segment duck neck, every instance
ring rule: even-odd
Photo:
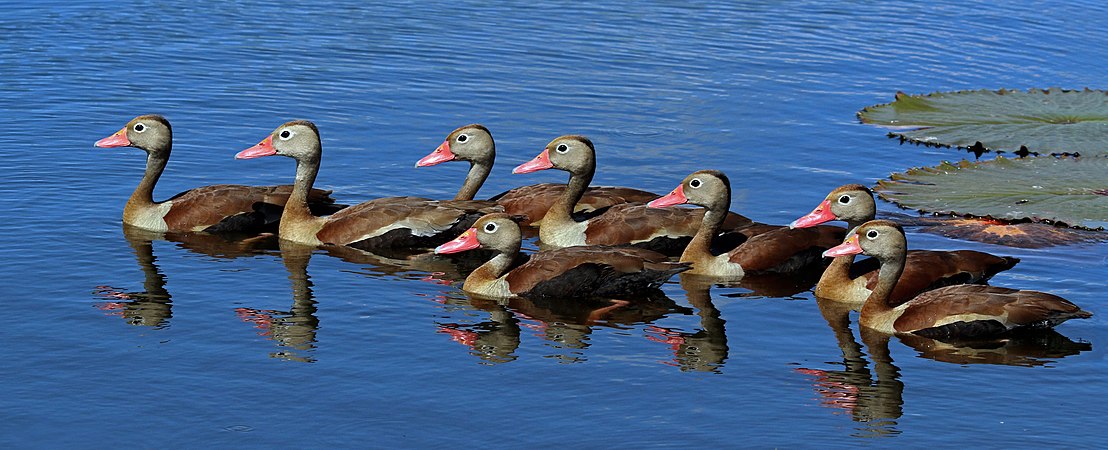
[[[862,309],[862,315],[868,315],[888,311],[893,308],[887,303],[889,297],[896,285],[898,280],[904,269],[905,263],[905,259],[903,255],[898,258],[880,260],[880,267],[876,285],[867,299]]]
[[[472,161],[467,175],[465,181],[453,200],[473,200],[491,172],[491,164],[481,161]]]
[[[481,286],[488,284],[497,280],[504,276],[510,269],[518,254],[520,244],[517,243],[514,249],[510,248],[502,250],[491,259],[474,270],[466,279],[463,285],[463,290],[474,292],[482,292]]]
[[[552,205],[543,220],[543,224],[552,223],[560,223],[565,224],[574,222],[572,216],[575,207],[587,189],[593,177],[593,171],[588,171],[581,173],[571,173],[569,180],[561,198]]]
[[[844,285],[851,282],[849,271],[855,259],[855,255],[845,255],[833,258],[832,262],[828,265],[822,274],[817,284],[817,295],[825,286],[832,285]]]
[[[130,197],[125,208],[127,210],[147,208],[155,205],[153,198],[153,191],[157,183],[167,164],[170,151],[168,149],[157,154],[149,151],[144,176]]]
[[[283,211],[279,228],[283,234],[286,229],[286,225],[291,226],[296,223],[315,218],[310,211],[308,204],[308,196],[316,178],[319,166],[319,159],[305,160],[298,158],[292,191]]]
[[[727,216],[730,203],[730,193],[728,192],[714,203],[706,206],[701,225],[681,255],[680,260],[687,262],[694,262],[701,259],[714,257],[711,253],[711,246],[713,238],[718,232]]]

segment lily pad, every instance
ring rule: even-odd
[[[940,214],[996,219],[1008,222],[1039,222],[1101,231],[1108,223],[1108,157],[1059,158],[1045,157],[1011,159],[999,157],[993,161],[977,162],[963,161],[956,163],[945,162],[936,167],[918,168],[891,175],[890,179],[879,181],[875,191],[882,198],[905,208]]]
[[[933,93],[925,95],[909,95],[899,91],[894,102],[865,108],[857,114],[863,123],[896,128],[889,135],[905,141],[928,145],[965,148],[979,155],[985,151],[1064,155],[1108,155],[1108,92],[1101,90],[1067,90],[1053,88],[1046,90],[981,90]]]
[[[941,235],[950,238],[1018,248],[1043,248],[1059,246],[1108,242],[1108,235],[1102,232],[1062,227],[1043,223],[1024,222],[1020,223],[1011,223],[993,219],[934,216],[910,216],[905,214],[887,213],[881,215],[909,228],[913,228],[919,232]]]

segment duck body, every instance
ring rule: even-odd
[[[907,250],[905,268],[896,286],[888,298],[889,304],[898,305],[922,292],[944,286],[960,284],[984,284],[995,274],[1009,269],[1019,262],[1018,258],[999,256],[972,250],[939,251],[923,250]],[[876,260],[869,259],[855,262],[855,255],[835,257],[816,285],[815,294],[824,299],[861,305],[876,286],[879,265]],[[876,217],[876,206],[871,190],[864,186],[856,184],[848,184],[835,189],[810,213],[792,222],[790,228],[805,228],[836,220],[846,221],[850,230]]]
[[[292,185],[266,186],[251,186],[228,184],[204,186],[182,192],[162,202],[153,201],[153,190],[169,160],[172,144],[172,131],[168,120],[158,115],[143,115],[133,119],[121,130],[95,143],[97,147],[134,147],[147,151],[147,165],[144,177],[124,206],[123,223],[149,231],[162,232],[255,233],[265,231],[275,231],[283,208],[292,192]],[[322,212],[332,212],[341,209],[343,205],[336,205],[330,195],[332,191],[312,190],[308,195],[309,207]]]
[[[481,124],[471,124],[454,129],[436,149],[416,163],[417,167],[430,166],[450,161],[467,161],[471,164],[465,180],[454,200],[473,200],[490,173],[495,159],[495,144],[490,131]],[[526,226],[538,227],[548,210],[564,193],[566,185],[553,183],[542,183],[513,188],[489,198],[503,207],[505,213],[526,217],[521,223]],[[631,188],[603,186],[589,186],[573,209],[577,212],[588,212],[626,202],[646,202],[658,196],[654,193]]]
[[[670,262],[665,255],[639,248],[599,246],[571,247],[540,251],[521,262],[518,255],[522,235],[518,225],[507,214],[490,214],[479,219],[473,227],[454,240],[438,247],[435,253],[448,254],[479,248],[494,250],[497,255],[468,275],[462,289],[473,294],[502,298],[517,296],[529,298],[618,298],[643,296],[657,291],[658,287],[675,274],[688,269],[686,264]]]
[[[346,208],[327,217],[317,217],[308,207],[305,200],[318,173],[321,150],[321,143],[318,130],[313,123],[306,121],[291,121],[279,127],[268,137],[256,145],[235,155],[239,160],[275,155],[289,156],[297,161],[297,171],[292,193],[281,218],[279,235],[283,239],[310,245],[332,244],[349,246],[371,251],[385,249],[433,247],[449,240],[460,230],[466,229],[481,215],[502,210],[496,203],[479,201],[439,201],[410,196],[379,198]]]
[[[679,255],[692,238],[703,219],[705,211],[680,208],[658,209],[639,203],[617,204],[585,214],[575,213],[575,207],[595,173],[595,150],[591,141],[582,136],[566,135],[555,139],[535,158],[515,168],[513,173],[526,173],[553,168],[570,172],[571,176],[561,197],[550,207],[539,228],[539,237],[543,244],[552,247],[564,247],[584,245],[632,245],[674,256]],[[737,229],[752,223],[749,219],[735,213],[725,212],[721,227],[724,231]]]
[[[881,263],[877,283],[861,308],[859,322],[863,326],[885,333],[909,333],[937,339],[974,339],[994,336],[1025,328],[1050,328],[1072,318],[1087,318],[1093,315],[1065,299],[1049,293],[979,285],[952,285],[923,292],[898,305],[891,304],[889,300],[905,266],[906,254],[906,240],[900,226],[890,221],[874,220],[862,224],[850,233],[845,242],[825,252],[826,256],[865,254],[875,258]]]
[[[734,230],[731,234],[739,237],[739,241],[723,246],[721,250],[714,249],[731,197],[729,179],[721,172],[713,170],[702,170],[687,176],[678,187],[665,196],[647,204],[655,209],[687,203],[702,206],[702,223],[691,241],[681,254],[681,261],[690,263],[694,266],[688,273],[719,278],[741,278],[749,273],[785,273],[798,271],[820,261],[820,253],[842,241],[845,230],[838,227],[823,226],[805,229],[792,229],[788,227],[756,224]]]

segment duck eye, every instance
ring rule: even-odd
[[[468,135],[464,134],[460,134],[456,139],[457,142],[462,143],[466,142],[469,138]]]
[[[852,198],[848,195],[843,195],[839,197],[838,202],[841,204],[849,204]]]
[[[489,223],[485,225],[484,230],[488,233],[494,233],[496,232],[498,228],[497,224],[493,223]]]
[[[693,188],[697,188],[701,187],[702,183],[700,179],[699,178],[695,178],[691,180],[690,179],[689,186]]]
[[[295,133],[291,131],[286,129],[287,130],[282,130],[279,135],[279,138],[286,141],[292,138],[295,134]]]
[[[870,230],[866,233],[866,237],[869,239],[875,239],[881,234],[876,230]]]
[[[556,148],[556,152],[561,153],[566,153],[568,150],[568,146],[565,144],[559,144]]]
[[[146,129],[146,127],[143,123],[139,122],[141,123],[136,123],[133,127],[134,132],[143,133]]]

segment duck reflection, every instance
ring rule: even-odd
[[[478,311],[487,312],[489,320],[476,323],[439,322],[439,331],[449,335],[455,341],[469,347],[472,354],[489,363],[498,363],[517,360],[516,352],[526,330],[541,338],[549,350],[543,356],[565,363],[587,362],[586,350],[591,346],[591,335],[597,327],[624,328],[651,323],[674,313],[688,314],[692,311],[678,305],[671,299],[660,294],[646,299],[627,300],[609,299],[588,300],[576,298],[555,298],[534,300],[518,297],[507,299],[495,299],[458,291],[438,298],[438,302],[471,312]]]
[[[172,303],[170,293],[165,289],[166,277],[157,265],[157,259],[153,253],[153,240],[160,238],[161,234],[147,231],[124,224],[123,234],[136,258],[144,276],[143,291],[128,292],[106,285],[97,286],[94,295],[102,301],[94,305],[99,309],[107,311],[109,315],[121,316],[128,324],[162,328],[168,326],[168,321],[172,316]]]
[[[801,368],[795,371],[814,377],[813,386],[820,398],[821,405],[842,411],[851,416],[852,420],[864,424],[854,435],[864,437],[876,437],[900,434],[895,425],[903,413],[903,384],[899,378],[899,368],[894,365],[888,347],[888,336],[877,333],[868,333],[863,329],[862,336],[873,362],[872,370],[861,346],[856,340],[850,325],[851,305],[816,298],[821,312],[834,334],[841,352],[843,370],[829,370]]]
[[[281,349],[270,354],[271,357],[293,361],[306,362],[314,362],[311,352],[315,349],[316,336],[319,325],[317,315],[317,303],[314,299],[312,288],[313,284],[307,272],[307,267],[315,247],[281,240],[279,244],[281,258],[288,272],[292,290],[293,302],[291,308],[286,311],[248,308],[244,307],[236,308],[235,312],[242,321],[253,323],[258,330],[258,334],[276,342]]]
[[[917,351],[921,357],[938,361],[959,364],[993,364],[1031,367],[1046,365],[1064,357],[1078,354],[1093,349],[1090,342],[1074,341],[1052,329],[1028,329],[1019,331],[995,339],[971,341],[941,341],[908,334],[896,336],[900,341]]]
[[[665,363],[678,367],[681,371],[694,371],[720,373],[728,356],[727,340],[724,320],[712,301],[711,288],[715,286],[730,288],[737,291],[720,295],[726,297],[754,298],[759,297],[790,298],[810,289],[818,279],[821,267],[785,274],[765,274],[749,275],[740,280],[719,283],[717,278],[700,276],[686,273],[680,274],[680,283],[690,304],[696,309],[700,319],[700,329],[690,332],[669,327],[651,326],[647,328],[647,339],[669,345],[675,358]]]
[[[158,233],[123,224],[123,236],[131,248],[144,275],[143,290],[130,292],[107,285],[97,286],[94,295],[101,300],[96,307],[113,315],[121,316],[130,324],[162,328],[167,327],[172,316],[171,294],[166,290],[167,278],[158,266],[153,251],[153,242],[160,240],[171,242],[191,252],[217,258],[233,258],[258,254],[276,248],[276,238],[266,235],[244,239],[240,236],[218,235],[199,233]]]
[[[903,395],[904,385],[900,380],[900,369],[896,366],[890,354],[889,343],[893,336],[860,326],[859,334],[873,364],[872,369],[850,326],[852,305],[816,298],[820,311],[834,333],[842,354],[844,370],[800,369],[796,371],[814,377],[813,387],[819,395],[821,405],[849,413],[853,420],[865,425],[858,430],[857,436],[873,437],[900,434],[895,425],[903,413]],[[1064,357],[1091,350],[1091,343],[1073,341],[1051,329],[1021,331],[992,340],[972,341],[941,341],[911,334],[896,335],[897,339],[917,351],[919,357],[952,364],[997,364],[1029,367],[1045,365]]]

